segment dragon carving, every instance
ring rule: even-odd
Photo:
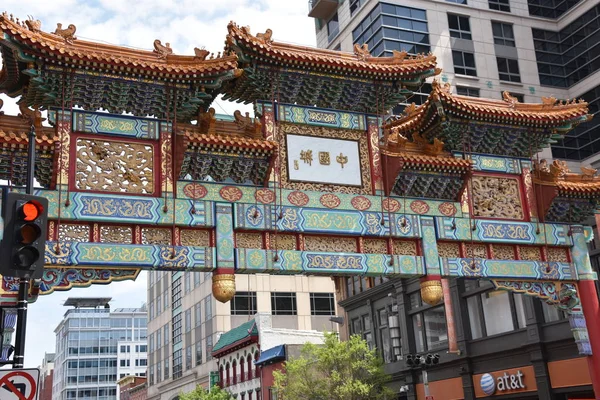
[[[153,45],[154,43],[154,53],[156,53],[159,59],[166,59],[168,55],[173,54],[173,51],[171,47],[170,48],[170,43],[165,43],[165,45],[162,45],[161,41],[157,39],[155,39]]]

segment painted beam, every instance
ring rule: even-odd
[[[474,258],[440,258],[442,276],[455,277],[497,279],[519,279],[561,281],[566,280],[573,281],[578,279],[577,271],[573,263],[514,260],[497,260]]]

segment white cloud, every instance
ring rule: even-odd
[[[193,47],[203,47],[215,53],[223,51],[228,21],[233,21],[242,26],[250,26],[253,33],[263,32],[268,28],[273,29],[273,40],[315,46],[314,21],[308,17],[307,0],[220,0],[210,1],[184,0],[145,0],[141,2],[114,0],[77,1],[73,0],[4,0],[1,7],[23,20],[29,15],[41,20],[43,31],[54,31],[57,23],[77,25],[76,36],[83,39],[148,49],[152,49],[152,44],[155,39],[170,43],[176,54],[193,54]],[[38,301],[30,306],[25,364],[30,367],[39,366],[45,352],[54,352],[55,342],[54,330],[67,309],[61,305],[69,296],[90,297],[113,297],[113,307],[138,307],[146,298],[146,274],[142,273],[136,282],[117,282],[107,286],[94,286],[84,289],[74,289],[68,292],[56,292],[51,295],[40,297]],[[251,111],[251,107],[218,100],[215,106],[218,113],[225,111],[231,115],[234,110]],[[13,99],[0,94],[0,99],[4,100],[3,111],[16,116],[18,110]]]

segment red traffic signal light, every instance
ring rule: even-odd
[[[0,259],[6,261],[0,264],[0,273],[5,276],[10,276],[22,278],[40,278],[43,273],[47,224],[47,218],[48,200],[42,197],[11,192],[3,195],[3,215],[5,226],[2,242],[0,246]]]

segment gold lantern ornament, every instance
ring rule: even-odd
[[[225,303],[231,300],[234,296],[236,292],[235,281],[235,274],[213,274],[212,279],[212,292],[214,297],[220,302]]]
[[[432,306],[439,304],[443,298],[443,291],[442,287],[441,280],[437,279],[432,279],[428,280],[421,280],[420,287],[421,297],[424,302]]]

